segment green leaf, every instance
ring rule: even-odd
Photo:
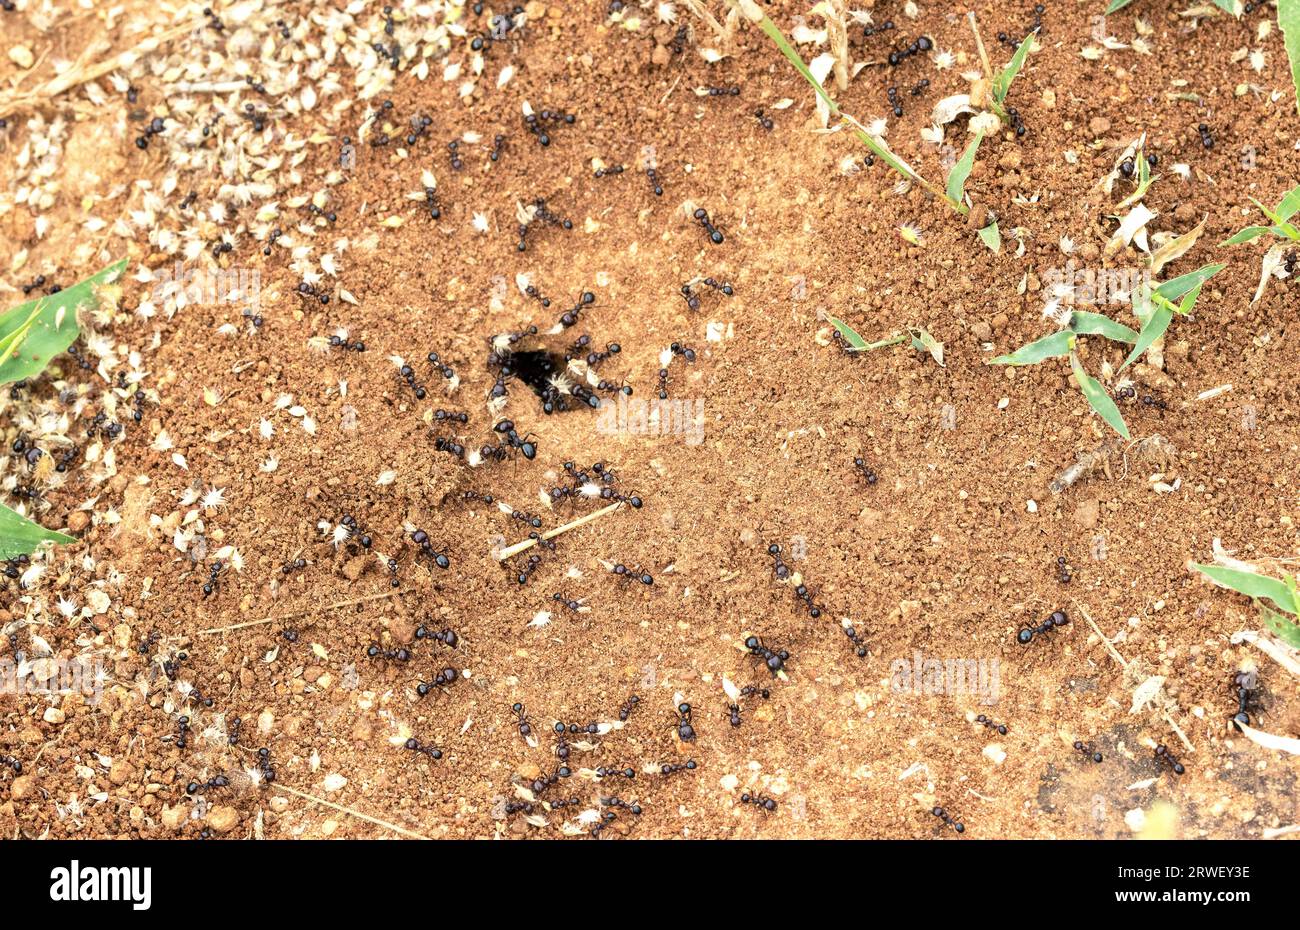
[[[1276,222],[1285,223],[1300,210],[1300,184],[1284,196],[1273,212],[1277,218]]]
[[[1095,412],[1109,425],[1126,440],[1130,439],[1130,432],[1113,400],[1100,383],[1085,372],[1075,352],[1071,352],[1070,356],[1072,369],[1083,395]]]
[[[1238,19],[1243,13],[1244,4],[1243,0],[1213,0],[1214,5]]]
[[[978,235],[981,240],[989,249],[995,253],[1000,252],[1002,242],[999,229],[997,223],[994,222],[978,230]]]
[[[945,367],[944,356],[944,345],[933,337],[928,331],[920,327],[909,327],[909,332],[912,338],[912,345],[915,349],[928,352],[940,367]]]
[[[32,552],[42,543],[48,541],[63,544],[77,541],[72,537],[46,530],[38,524],[0,503],[0,559],[9,559]]]
[[[1257,573],[1223,566],[1193,563],[1192,567],[1217,583],[1254,599],[1266,599],[1272,601],[1279,609],[1292,614],[1297,614],[1297,604],[1291,589],[1285,581]]]
[[[1249,226],[1244,228],[1232,237],[1219,244],[1223,246],[1233,245],[1251,241],[1256,238],[1272,231],[1272,228],[1265,226]]]
[[[1167,301],[1156,301],[1153,305],[1153,309],[1150,315],[1146,318],[1133,349],[1121,367],[1120,372],[1143,355],[1157,339],[1164,334],[1171,322],[1173,313],[1173,306]]]
[[[758,25],[778,47],[782,53],[813,88],[829,108],[832,115],[838,115],[839,111],[838,107],[812,73],[797,50],[791,45],[782,32],[769,17],[764,16]]]
[[[949,198],[958,203],[964,202],[964,185],[972,170],[975,156],[983,137],[983,133],[976,133],[974,138],[959,161],[954,165],[948,176],[946,184],[946,191]]]
[[[0,315],[0,385],[38,375],[53,357],[66,350],[78,336],[77,312],[82,307],[95,306],[100,298],[96,289],[119,279],[127,262],[122,260],[92,276],[55,294],[22,303]],[[3,350],[7,342],[9,351]]]
[[[829,320],[852,349],[859,350],[866,349],[868,344],[852,327],[837,318],[833,316],[828,316]]]
[[[991,360],[986,364],[1020,366],[1036,364],[1053,357],[1061,357],[1070,353],[1075,343],[1075,334],[1068,330],[1063,330],[1025,345],[1010,354],[999,356]]]
[[[1073,311],[1068,328],[1078,335],[1101,335],[1111,340],[1133,344],[1138,338],[1138,333],[1128,327],[1101,314],[1083,311]]]
[[[1297,110],[1300,111],[1300,0],[1277,0],[1278,14],[1278,21],[1284,37],[1284,43],[1289,59],[1297,103]]]
[[[1294,649],[1300,649],[1300,626],[1292,618],[1269,607],[1263,602],[1255,601],[1266,626],[1285,643]]]
[[[1021,41],[1020,45],[1007,66],[994,78],[991,89],[994,100],[1000,104],[1005,101],[1012,83],[1022,69],[1030,48],[1034,43],[1038,30],[1036,29]]]
[[[908,337],[906,333],[895,333],[890,336],[875,342],[869,343],[850,326],[837,318],[827,315],[830,321],[848,344],[851,351],[869,351],[899,344],[905,341]]]
[[[1177,300],[1189,291],[1202,285],[1226,266],[1222,263],[1217,263],[1204,266],[1197,270],[1162,283],[1155,288],[1155,293],[1171,301]]]
[[[1105,11],[1107,15],[1117,12],[1130,4],[1133,0],[1111,0],[1111,1]]]

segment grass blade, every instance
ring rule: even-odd
[[[100,288],[119,280],[127,262],[123,259],[92,276],[55,294],[22,303],[0,315],[0,347],[8,341],[10,350],[18,350],[17,355],[7,352],[0,356],[0,384],[32,377],[40,373],[52,358],[67,349],[78,336],[77,312],[82,307],[98,305]]]
[[[1300,185],[1299,185],[1285,195],[1274,210],[1278,223],[1285,223],[1300,210]]]
[[[1298,112],[1300,112],[1300,0],[1277,0],[1278,14],[1278,21],[1284,37],[1284,43],[1288,56],[1296,98]]]
[[[1151,313],[1144,322],[1133,349],[1120,368],[1120,372],[1142,356],[1165,332],[1171,323],[1173,312],[1172,305],[1165,301],[1158,301],[1153,303],[1153,308]]]
[[[1266,599],[1271,601],[1280,609],[1292,614],[1297,613],[1297,605],[1290,587],[1285,581],[1258,573],[1216,565],[1208,565],[1193,563],[1192,567],[1220,585],[1255,599]]]
[[[1069,327],[1077,335],[1100,335],[1112,340],[1131,344],[1137,341],[1139,334],[1128,327],[1101,314],[1083,311],[1074,311],[1071,316]]]
[[[1225,246],[1239,244],[1250,241],[1271,231],[1271,227],[1261,226],[1249,226],[1244,228],[1236,234],[1228,239],[1219,244]]]
[[[835,327],[852,351],[868,351],[900,344],[908,338],[906,333],[895,333],[890,336],[876,342],[869,343],[849,325],[835,317],[828,315],[828,319]]]
[[[955,164],[949,174],[946,184],[946,193],[951,200],[960,203],[964,201],[964,185],[973,168],[975,156],[983,137],[983,133],[976,133],[974,138],[959,161]]]
[[[978,230],[978,235],[981,240],[989,249],[995,253],[1000,252],[1002,242],[998,225],[994,222]]]
[[[1261,616],[1267,628],[1271,630],[1279,639],[1294,649],[1300,649],[1300,625],[1292,618],[1283,613],[1274,610],[1261,602],[1257,602]]]
[[[1075,352],[1071,352],[1070,356],[1072,369],[1082,392],[1092,409],[1113,429],[1126,440],[1130,439],[1130,432],[1113,400],[1100,383],[1085,372]]]
[[[940,367],[945,367],[944,356],[944,345],[933,337],[926,329],[919,327],[910,327],[909,332],[912,339],[912,345],[916,350],[928,352]]]
[[[63,544],[77,541],[72,537],[46,530],[38,524],[0,503],[0,559],[9,559],[32,552],[42,543],[47,541]]]
[[[1068,330],[1063,330],[1025,345],[1011,353],[989,360],[989,365],[1003,365],[1020,366],[1036,364],[1049,358],[1065,356],[1071,352],[1075,342],[1075,334]]]
[[[821,99],[826,103],[832,116],[838,116],[839,111],[838,107],[812,73],[797,50],[791,45],[782,32],[769,17],[765,16],[758,24],[762,30],[778,47],[782,53],[813,88]]]
[[[1130,4],[1133,0],[1111,0],[1105,11],[1107,15],[1117,12]]]
[[[1155,293],[1168,300],[1175,301],[1191,290],[1199,287],[1225,267],[1223,262],[1204,266],[1197,270],[1162,283],[1155,288]]]
[[[994,78],[991,89],[994,100],[1000,104],[1004,102],[1009,92],[1012,83],[1018,75],[1024,64],[1030,48],[1034,43],[1038,30],[1036,29],[1022,40],[1019,47],[1006,67]]]

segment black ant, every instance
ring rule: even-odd
[[[1257,684],[1258,676],[1256,670],[1239,671],[1234,674],[1231,683],[1231,687],[1238,701],[1238,710],[1232,719],[1237,723],[1249,725],[1251,721],[1251,711],[1258,711],[1260,707]]]
[[[745,641],[745,647],[752,655],[763,659],[767,667],[774,675],[782,670],[786,661],[790,659],[790,653],[786,650],[773,650],[765,646],[759,637],[750,635]]]
[[[415,630],[415,638],[419,640],[429,639],[442,643],[450,648],[456,648],[459,642],[459,637],[452,629],[444,629],[440,631],[433,631],[422,625]]]
[[[1069,622],[1069,618],[1063,611],[1057,610],[1047,617],[1045,621],[1037,627],[1031,628],[1024,628],[1019,631],[1017,638],[1020,644],[1029,644],[1035,635],[1040,635],[1057,628],[1065,626]]]
[[[854,466],[870,486],[877,483],[878,477],[876,473],[862,456],[854,458]]]
[[[746,792],[741,794],[740,799],[742,803],[752,804],[767,812],[771,812],[777,810],[777,801],[763,795],[752,795]]]
[[[619,714],[619,719],[622,723],[627,721],[633,709],[640,703],[640,699],[638,695],[634,694],[620,707]]]
[[[684,742],[693,742],[696,738],[696,733],[692,724],[692,709],[689,703],[683,702],[676,707],[677,718],[676,727],[679,738]]]
[[[935,806],[931,811],[932,815],[941,819],[944,823],[952,828],[957,833],[964,833],[964,823],[955,820],[942,806]]]
[[[634,578],[643,584],[648,586],[653,585],[653,577],[648,573],[641,571],[640,568],[630,569],[626,566],[620,563],[615,565],[612,570],[614,574],[625,580]]]
[[[1172,755],[1164,744],[1160,744],[1155,749],[1155,755],[1157,762],[1167,765],[1176,775],[1181,775],[1185,773],[1185,767]]]
[[[455,668],[447,667],[438,672],[431,683],[421,681],[417,686],[416,691],[422,697],[426,695],[435,687],[445,687],[453,684],[459,679]]]
[[[1072,747],[1086,757],[1088,757],[1095,763],[1099,763],[1103,761],[1103,756],[1100,752],[1096,752],[1092,743],[1085,744],[1083,741],[1075,741]]]
[[[693,759],[689,759],[684,763],[666,763],[660,766],[660,774],[665,776],[674,774],[680,771],[694,771],[697,767],[697,762]]]
[[[203,595],[205,598],[214,593],[219,586],[220,577],[225,567],[223,563],[219,560],[212,563],[210,570],[210,575],[208,580],[202,587]]]
[[[517,721],[517,728],[520,736],[526,739],[530,737],[532,732],[531,725],[525,707],[522,703],[517,702],[512,705],[512,712],[515,716]]]
[[[191,795],[205,788],[210,790],[214,789],[227,787],[230,783],[226,775],[218,775],[208,780],[205,784],[193,781],[189,782],[186,787],[186,793]]]
[[[980,714],[975,718],[975,722],[981,724],[987,728],[995,730],[1000,735],[1007,736],[1008,730],[1007,725],[996,723],[986,715]]]
[[[411,658],[411,654],[408,649],[401,647],[395,649],[389,648],[383,648],[376,644],[372,644],[366,649],[366,654],[369,658],[391,660],[403,662],[408,662]]]
[[[424,754],[433,760],[438,760],[442,758],[442,751],[429,744],[424,744],[412,736],[405,742],[404,747],[407,750]]]

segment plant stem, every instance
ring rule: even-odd
[[[548,540],[563,533],[581,526],[622,507],[622,502],[616,502],[601,509],[585,515],[569,523],[552,529],[540,534],[540,539]],[[497,556],[498,560],[503,561],[538,544],[538,538],[530,538],[499,551]]]

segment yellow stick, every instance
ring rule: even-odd
[[[622,502],[616,502],[608,506],[583,516],[569,523],[542,533],[540,538],[548,540],[572,529],[577,528],[596,519],[605,514],[613,512],[622,506]],[[530,538],[503,549],[497,556],[498,560],[505,560],[536,545],[539,540]]]

